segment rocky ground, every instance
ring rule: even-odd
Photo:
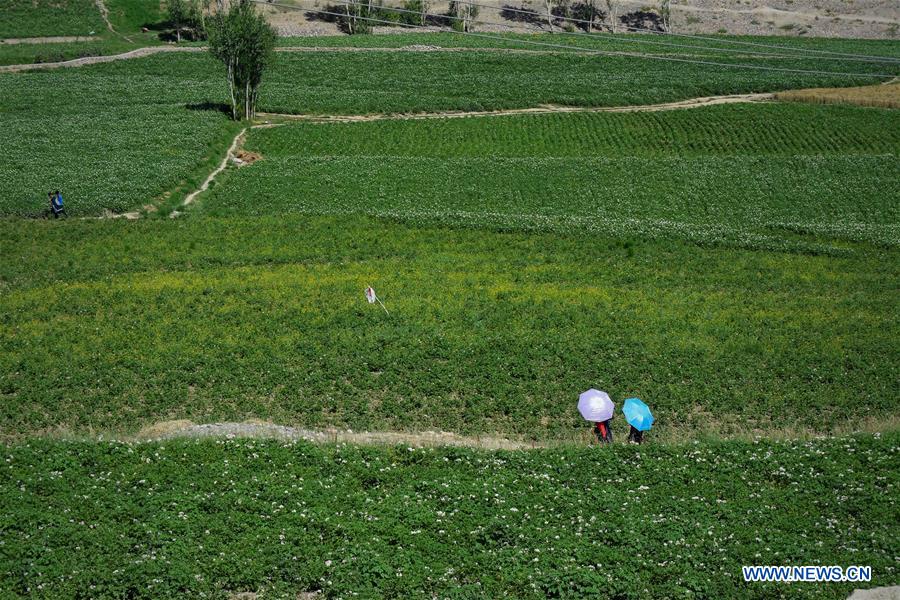
[[[774,35],[820,37],[843,37],[881,39],[900,39],[900,2],[884,0],[772,0],[762,3],[746,0],[684,0],[671,5],[671,30],[676,33],[724,33],[742,35]],[[477,29],[481,31],[546,31],[548,26],[542,16],[546,9],[543,0],[474,0],[491,8],[480,7]],[[279,0],[278,4],[290,4],[307,10],[298,10],[273,5],[266,8],[267,14],[282,36],[309,36],[338,34],[340,29],[326,16],[312,11],[318,10],[331,11],[341,8],[336,4],[330,8],[328,0]],[[617,2],[616,24],[620,31],[623,26],[654,27],[659,25],[659,2],[627,0]],[[504,7],[534,11],[534,18],[514,19],[519,13],[503,12]],[[449,10],[449,2],[433,2],[429,13],[444,14]],[[376,27],[375,33],[383,34],[404,31],[401,27]],[[401,0],[384,0],[385,6],[402,6]],[[596,4],[604,13],[608,12],[606,0],[598,0]],[[612,22],[607,13],[602,24],[608,28]]]

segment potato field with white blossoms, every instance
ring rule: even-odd
[[[892,434],[797,442],[720,442],[516,452],[310,445],[246,440],[127,444],[36,440],[3,449],[0,467],[0,580],[8,591],[24,597],[226,598],[236,592],[253,591],[272,598],[295,598],[297,591],[319,592],[326,597],[546,598],[747,597],[843,598],[853,586],[845,584],[746,584],[740,577],[740,565],[764,563],[871,564],[876,583],[897,582],[899,436]]]
[[[900,112],[895,109],[758,101],[638,112],[596,110],[813,87],[880,84],[900,75],[900,44],[893,40],[621,36],[402,34],[278,39],[277,61],[261,87],[260,116],[251,124],[229,120],[224,69],[203,51],[174,52],[73,68],[0,72],[0,539],[0,598],[692,598],[846,598],[855,587],[900,585]],[[105,26],[94,2],[9,0],[0,27],[5,37],[62,34]],[[93,43],[92,55],[163,43],[151,27],[162,13],[124,0],[107,0],[114,28]],[[744,565],[871,565],[869,583],[745,583]],[[335,436],[327,443],[249,437],[185,439],[180,429],[214,422],[260,429],[276,424]],[[589,425],[575,409],[579,393],[591,387],[608,391],[617,405],[611,446],[589,446]],[[0,44],[0,65],[76,56],[84,46]],[[625,444],[628,426],[620,408],[628,397],[641,397],[657,417],[642,446]],[[252,125],[238,144],[252,164],[229,164],[189,206],[181,204],[221,162],[237,133]],[[68,219],[46,219],[48,189],[64,194]],[[449,117],[440,112],[539,109],[544,113]],[[418,447],[434,431],[448,432],[461,446]],[[374,444],[360,432],[379,432],[398,442]],[[373,285],[385,307],[365,302],[365,287]],[[488,451],[486,439],[525,449]]]

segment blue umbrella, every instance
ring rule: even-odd
[[[654,418],[649,408],[644,402],[637,398],[630,398],[625,400],[624,405],[622,409],[628,423],[636,429],[640,431],[645,431],[650,430],[654,420]]]

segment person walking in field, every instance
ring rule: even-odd
[[[615,406],[608,394],[603,391],[592,388],[579,395],[578,410],[586,421],[593,423],[592,431],[597,438],[598,443],[612,443],[611,421],[614,415]]]
[[[613,440],[611,428],[611,420],[595,422],[594,433],[597,437],[598,443],[612,443]]]
[[[629,442],[637,444],[641,444],[643,440],[643,431],[639,430],[632,425],[631,424],[628,439]]]
[[[64,201],[60,191],[56,189],[56,192],[47,192],[50,200],[50,209],[54,218],[59,218],[60,215],[65,215]]]

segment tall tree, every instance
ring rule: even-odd
[[[478,7],[473,4],[471,0],[452,0],[450,3],[450,15],[456,17],[451,26],[458,31],[468,32],[472,30],[472,24],[478,13]]]
[[[552,14],[553,8],[557,0],[544,0],[549,29],[552,34],[553,29]]]
[[[256,11],[251,0],[237,0],[232,2],[228,12],[218,13],[209,21],[209,47],[211,54],[220,60],[226,66],[232,110],[232,115],[235,120],[248,119],[254,117],[263,73],[273,63],[275,56],[276,33],[261,14]]]
[[[670,0],[661,0],[660,5],[660,14],[664,30],[664,31],[669,32],[670,30],[670,21],[671,15]]]
[[[208,12],[209,0],[167,0],[167,18],[175,30],[177,43],[181,41],[183,32],[189,31],[193,39],[204,39],[206,35],[205,13]]]
[[[167,0],[167,16],[168,20],[175,30],[177,43],[181,41],[181,32],[186,27],[190,20],[191,6],[184,0]]]
[[[618,14],[619,0],[605,0],[608,12],[608,17],[610,24],[611,32],[616,34],[616,29]]]

